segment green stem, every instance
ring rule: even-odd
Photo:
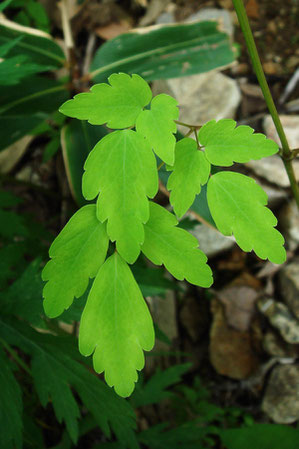
[[[32,376],[31,370],[28,367],[18,355],[16,351],[8,344],[1,338],[0,337],[0,341],[3,346],[6,350],[11,356],[23,369],[26,372],[31,376]]]
[[[183,122],[176,120],[174,120],[176,124],[186,127],[194,129],[199,129],[203,126],[201,125],[193,125],[187,124]]]
[[[299,192],[298,185],[296,181],[293,167],[291,162],[292,154],[274,102],[267,82],[265,76],[252,33],[244,5],[243,0],[233,0],[234,7],[236,11],[238,18],[245,40],[248,51],[260,86],[266,103],[274,123],[282,145],[282,157],[290,183],[293,195],[299,209]]]

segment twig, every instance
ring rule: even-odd
[[[88,74],[90,65],[92,57],[96,42],[96,37],[95,33],[91,33],[89,36],[86,48],[85,56],[82,71],[82,75],[84,76]]]
[[[75,52],[75,48],[70,22],[68,7],[68,0],[61,0],[58,4],[61,12],[62,28],[63,28],[64,40],[66,48],[68,64],[69,64],[70,77],[72,81],[77,81],[80,77],[79,69]]]
[[[234,7],[236,11],[240,25],[252,63],[254,69],[267,106],[271,115],[279,137],[281,142],[282,150],[281,156],[289,179],[292,192],[297,204],[299,210],[299,189],[296,180],[293,166],[291,161],[292,157],[291,151],[283,128],[266,79],[252,33],[244,4],[242,0],[233,0]]]

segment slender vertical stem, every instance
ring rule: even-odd
[[[61,15],[62,25],[64,37],[65,44],[68,51],[74,48],[74,43],[69,19],[68,10],[67,0],[61,0],[58,5],[59,5],[61,11]]]
[[[299,191],[295,176],[294,169],[291,161],[293,156],[290,148],[283,128],[275,105],[267,82],[265,76],[252,33],[244,5],[243,0],[233,0],[234,7],[236,11],[238,18],[245,40],[248,51],[260,86],[266,103],[276,128],[282,147],[282,152],[281,156],[289,179],[293,195],[299,209]]]
[[[75,52],[75,47],[71,27],[69,15],[68,4],[68,0],[61,0],[58,4],[61,14],[62,26],[67,55],[67,59],[69,67],[71,81],[73,82],[79,79],[80,75],[79,71],[78,64]]]

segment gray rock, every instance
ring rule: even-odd
[[[209,257],[213,257],[225,251],[230,249],[234,246],[235,242],[234,237],[228,237],[223,235],[219,232],[205,225],[199,225],[189,231],[192,234],[198,239],[200,249]]]
[[[290,148],[299,148],[299,115],[280,115],[280,119],[286,135]],[[275,127],[271,116],[267,115],[264,120],[264,129],[267,136],[275,141],[280,145],[281,144]]]
[[[272,325],[278,330],[285,341],[291,344],[299,344],[299,321],[295,318],[286,305],[280,302],[275,301],[271,299],[262,299],[258,302],[258,306],[260,310],[269,320]]]
[[[274,187],[264,183],[262,183],[258,180],[256,180],[258,184],[260,184],[264,191],[267,193],[268,197],[268,205],[271,207],[275,207],[281,203],[288,198],[288,196],[285,190],[281,188]]]
[[[269,379],[262,405],[263,410],[274,422],[282,424],[291,424],[299,419],[299,384],[298,380],[299,376],[299,365],[289,365],[282,365],[274,367]]]
[[[157,297],[150,298],[150,307],[154,321],[158,326],[166,335],[170,341],[174,342],[178,337],[177,315],[176,310],[176,304],[175,295],[173,291],[168,290],[166,293],[165,298]],[[170,348],[166,343],[159,341],[156,342],[155,350],[165,350]]]
[[[193,14],[186,19],[185,22],[206,21],[211,21],[211,20],[219,22],[219,29],[227,34],[232,37],[234,32],[234,28],[231,16],[229,12],[224,9],[208,8],[204,8],[199,11]]]
[[[288,249],[294,251],[298,247],[299,243],[299,212],[295,200],[292,200],[291,202],[285,205],[281,212],[279,216],[279,222],[281,226],[283,235],[284,235]]]
[[[248,162],[246,165],[254,171],[257,175],[262,177],[268,181],[279,186],[284,187],[289,187],[290,185],[289,180],[287,175],[282,161],[280,157],[276,155],[259,160],[255,161],[255,160]],[[295,160],[294,159],[293,164],[297,179],[299,176],[299,161]]]
[[[146,26],[155,22],[158,24],[169,23],[175,22],[173,11],[164,11],[169,7],[170,0],[151,0],[147,6],[146,10],[146,14],[142,17],[139,23],[139,26]]]
[[[289,181],[282,161],[280,157],[276,155],[262,159],[258,161],[251,161],[246,165],[254,170],[256,174],[266,179],[270,182],[283,187],[289,187]],[[293,116],[281,115],[280,118],[286,134],[291,149],[292,148],[299,148],[299,115]],[[269,115],[264,118],[264,129],[267,136],[278,143],[278,145],[281,145],[280,140],[276,131],[272,118]],[[299,177],[299,159],[293,161],[293,166],[297,180]]]
[[[153,90],[154,94],[165,93],[170,95],[178,100],[180,111],[180,121],[193,125],[203,124],[208,121],[213,119],[230,118],[234,117],[241,98],[240,91],[236,81],[222,74],[215,71],[202,74],[189,76],[182,78],[174,78],[166,80],[158,80],[153,83]],[[179,126],[179,130],[183,133],[187,132],[187,128]]]
[[[285,266],[281,271],[279,275],[280,282],[281,288],[281,293],[287,305],[297,318],[299,321],[299,258],[295,258],[293,262]]]
[[[296,358],[299,356],[299,345],[289,344],[284,341],[279,335],[271,330],[268,330],[263,339],[263,347],[266,353],[274,357],[287,358],[285,357]]]

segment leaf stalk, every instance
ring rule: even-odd
[[[257,49],[251,29],[244,4],[242,0],[233,0],[233,4],[238,17],[239,23],[245,39],[247,49],[251,59],[253,67],[255,72],[264,97],[266,103],[272,118],[282,145],[282,152],[281,156],[289,179],[292,192],[297,204],[299,210],[299,189],[296,180],[293,166],[291,161],[292,157],[292,152],[290,148],[280,119],[267,82]]]

